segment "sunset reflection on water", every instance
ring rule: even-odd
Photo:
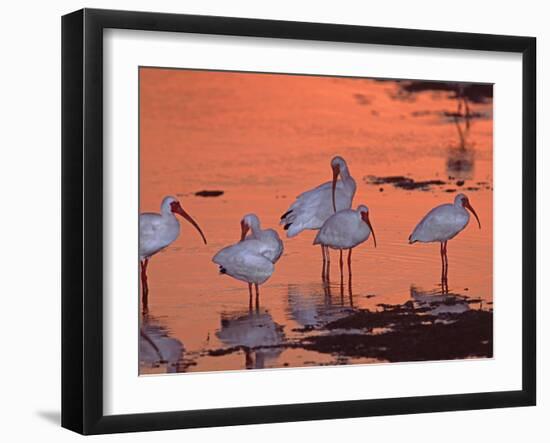
[[[474,311],[492,312],[493,166],[493,130],[492,97],[469,85],[444,88],[414,82],[325,77],[140,68],[140,212],[158,212],[163,196],[174,195],[202,228],[208,240],[206,247],[193,228],[182,220],[180,237],[168,248],[152,258],[149,267],[149,312],[154,318],[157,330],[182,344],[180,363],[169,367],[178,371],[205,371],[399,361],[401,354],[368,355],[353,351],[339,352],[337,344],[315,341],[321,336],[335,333],[322,328],[367,308],[374,312],[405,304],[417,314],[442,316]],[[316,232],[306,231],[289,240],[277,222],[298,194],[331,179],[330,159],[335,155],[343,155],[357,184],[353,207],[367,203],[378,244],[375,250],[371,239],[354,250],[351,294],[347,279],[340,285],[336,251],[332,251],[331,285],[327,287],[321,280],[321,252],[311,245]],[[247,285],[219,273],[211,258],[220,248],[239,240],[241,217],[251,212],[258,214],[264,228],[278,229],[286,248],[271,277],[262,287],[260,306],[249,309]],[[439,244],[408,244],[407,238],[418,221],[435,205],[452,202],[457,192],[466,193],[480,218],[482,229],[474,222],[449,243],[448,295],[441,295]],[[163,372],[158,363],[140,359],[141,374]],[[456,358],[491,356],[492,334],[490,352],[481,347],[451,357]],[[222,196],[195,196],[196,191],[221,190]],[[384,334],[385,327],[374,328],[367,334]],[[451,313],[442,312],[441,306],[455,306]],[[420,353],[417,359],[431,359]]]

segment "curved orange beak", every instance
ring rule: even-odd
[[[241,237],[240,241],[241,241],[245,240],[247,232],[248,232],[249,228],[249,227],[244,220],[241,220]]]
[[[374,243],[375,248],[377,244],[376,241],[375,233],[369,219],[369,213],[367,212],[361,212],[361,217],[366,224],[367,224],[370,229],[371,230]]]
[[[477,214],[472,206],[470,205],[469,200],[465,200],[463,204],[463,206],[471,211],[475,217],[478,223],[479,229],[481,229],[481,225]]]
[[[332,200],[334,212],[336,212],[335,193],[337,181],[338,177],[340,173],[340,167],[337,165],[333,167],[333,171],[332,188]]]
[[[184,211],[179,202],[175,203],[173,203],[172,212],[179,214],[181,216],[197,229],[197,230],[201,236],[204,242],[204,244],[207,244],[207,241],[200,227],[199,226],[192,218],[188,213]]]

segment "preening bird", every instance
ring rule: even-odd
[[[180,231],[180,224],[175,214],[180,215],[197,229],[206,245],[207,241],[200,227],[182,207],[179,201],[173,197],[167,196],[162,201],[160,213],[141,213],[139,219],[139,250],[141,269],[141,275],[144,309],[147,309],[148,286],[147,277],[147,268],[150,257],[167,247],[178,238]]]
[[[409,237],[409,243],[412,244],[416,242],[439,242],[442,267],[442,286],[444,290],[448,290],[447,283],[448,262],[447,251],[447,242],[463,230],[468,224],[470,217],[468,210],[470,210],[477,220],[479,228],[481,229],[481,225],[477,214],[471,205],[467,196],[461,193],[456,196],[453,204],[445,204],[435,207],[426,214],[414,229],[412,233]]]
[[[274,264],[279,258],[282,253],[282,242],[274,230],[261,230],[259,220],[254,214],[250,214],[241,220],[241,241],[221,249],[211,260],[218,265],[221,273],[226,274],[236,279],[248,283],[249,289],[249,304],[252,305],[252,285],[255,286],[257,305],[259,301],[259,286],[269,279],[274,271]],[[250,225],[255,226],[249,237],[245,237]]]
[[[276,263],[282,255],[284,248],[283,243],[278,234],[274,229],[261,229],[260,221],[256,214],[246,214],[241,221],[241,241],[246,240],[250,240],[252,239],[261,241],[266,247],[264,254],[272,263]]]
[[[341,156],[335,156],[331,162],[331,166],[333,173],[332,181],[326,182],[313,189],[300,194],[285,213],[281,217],[281,223],[286,231],[289,238],[294,237],[304,230],[315,230],[320,229],[323,224],[333,213],[343,209],[347,209],[351,207],[352,202],[356,189],[356,182],[350,174],[347,164]]]
[[[349,169],[345,160],[339,156],[335,156],[331,161],[331,166],[333,174],[332,180],[324,183],[315,188],[298,195],[296,199],[289,208],[281,217],[280,223],[287,232],[287,237],[291,238],[297,235],[304,230],[315,230],[320,229],[328,218],[337,211],[350,208],[356,191],[356,183],[350,173]],[[323,267],[323,274],[328,259],[325,255],[325,251],[322,247]]]

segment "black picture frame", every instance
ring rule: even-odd
[[[64,16],[62,20],[62,426],[83,434],[94,434],[325,419],[525,406],[536,405],[536,38],[525,37],[432,31],[191,15],[83,9]],[[297,404],[106,416],[103,412],[103,301],[102,296],[103,236],[103,31],[109,28],[308,40],[509,52],[522,54],[523,75],[522,120],[523,188],[522,231],[522,390],[511,391]]]

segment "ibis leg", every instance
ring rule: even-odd
[[[149,259],[147,258],[140,262],[141,266],[141,272],[142,294],[142,309],[143,313],[148,313],[148,288],[147,271],[147,267]]]
[[[325,280],[325,276],[326,260],[325,251],[325,247],[324,245],[320,245],[322,254],[322,274],[321,274],[323,282]]]
[[[444,281],[445,271],[444,252],[443,248],[444,244],[443,242],[440,242],[440,247],[441,267],[441,288],[442,294],[445,293],[445,285]]]
[[[326,262],[326,281],[329,282],[330,278],[330,254],[329,247],[327,246],[325,246]]]
[[[471,117],[470,110],[467,97],[464,97],[464,100],[466,112],[466,129],[469,130],[470,126],[470,119]]]
[[[248,283],[249,295],[249,310],[252,311],[253,305],[253,296],[252,287],[252,283]]]
[[[350,306],[353,306],[352,291],[352,278],[351,261],[352,249],[351,247],[348,251],[348,272],[349,270],[348,277],[348,286],[350,302]]]
[[[259,309],[259,296],[260,298],[259,291],[259,287],[257,283],[255,283],[256,300],[256,309]]]
[[[340,270],[340,284],[341,300],[343,304],[344,290],[343,271],[343,250],[341,249],[339,250],[340,254],[339,262]]]
[[[245,356],[245,368],[248,369],[253,369],[254,367],[254,362],[251,350],[247,348],[247,349],[244,350]]]
[[[445,286],[445,292],[448,293],[448,264],[447,245],[447,241],[445,241],[443,247],[444,256],[445,262],[444,278]]]
[[[441,243],[441,257],[443,265],[443,269],[441,271],[441,283],[442,289],[444,293],[449,293],[449,283],[447,277],[448,272],[449,268],[449,260],[447,256],[447,241]]]

